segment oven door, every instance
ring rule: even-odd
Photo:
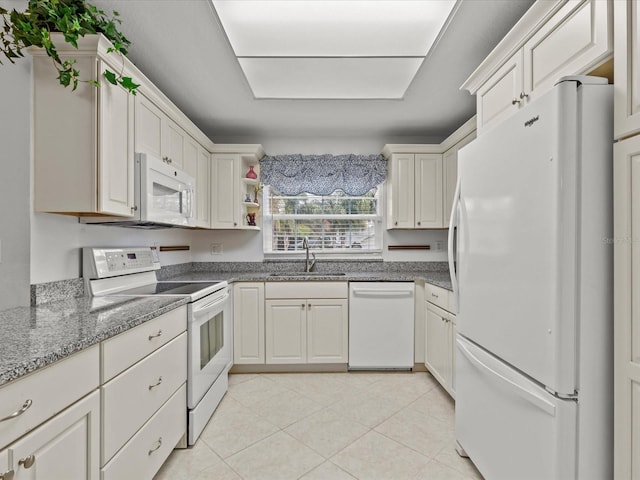
[[[227,369],[231,362],[232,349],[231,345],[232,339],[231,334],[232,324],[230,302],[230,288],[226,287],[189,305],[188,340],[189,355],[188,362],[188,382],[187,401],[189,410],[195,408],[198,403],[220,375]]]
[[[193,178],[159,159],[145,154],[137,154],[137,158],[140,163],[140,196],[141,220],[145,221],[184,226],[194,226],[195,195]]]

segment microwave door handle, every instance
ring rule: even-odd
[[[194,189],[193,187],[189,189],[189,218],[193,218],[194,216],[194,208],[195,194]]]

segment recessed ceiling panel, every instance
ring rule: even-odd
[[[213,4],[229,39],[236,56],[321,56],[425,56],[438,35],[455,4],[455,0],[398,0],[394,1],[332,0],[288,0],[282,1],[262,0],[224,1],[214,0]]]
[[[327,99],[401,99],[405,92],[423,61],[423,57],[411,58],[242,58],[238,59],[256,98]]]

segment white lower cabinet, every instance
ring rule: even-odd
[[[234,322],[234,364],[265,364],[265,317],[264,282],[244,282],[234,284],[233,298],[234,306],[233,310]]]
[[[186,384],[183,384],[170,398],[129,441],[102,470],[102,480],[143,479],[151,479],[159,469],[186,431]]]
[[[0,480],[11,480],[13,477],[15,472],[10,466],[8,452],[9,451],[5,450],[0,452]]]
[[[10,446],[2,455],[12,458],[11,468],[4,470],[16,472],[13,479],[46,480],[97,480],[99,476],[99,464],[100,398],[98,390],[94,392],[60,413]],[[5,474],[3,478],[11,480],[10,474]]]
[[[346,282],[274,282],[265,284],[265,364],[337,363],[348,363],[348,287]]]
[[[427,284],[425,296],[427,301],[425,303],[426,318],[425,339],[425,365],[429,371],[450,395],[455,398],[455,315],[451,312],[454,308],[449,307],[450,299],[449,292],[441,288]]]

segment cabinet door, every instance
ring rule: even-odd
[[[614,478],[621,480],[640,480],[640,335],[640,263],[640,172],[640,136],[618,142],[614,146],[614,338],[614,364],[615,396],[614,424],[615,436],[614,441],[616,445],[614,458],[615,470]]]
[[[450,373],[450,392],[451,396],[455,399],[455,386],[456,378],[455,374],[456,370],[456,345],[455,347],[457,329],[456,328],[456,319],[455,315],[450,315],[449,318],[450,321],[449,326],[449,335],[450,357],[451,372]]]
[[[615,115],[614,134],[617,139],[640,132],[640,37],[639,33],[640,19],[640,7],[637,1],[615,1],[614,6],[615,24],[614,69]]]
[[[287,364],[306,363],[307,355],[307,344],[306,299],[296,300],[266,300],[265,337],[266,364]]]
[[[100,420],[99,416],[100,400],[99,393],[96,391],[73,405],[33,431],[8,448],[12,456],[15,475],[14,480],[33,479],[97,480],[99,476],[99,438]]]
[[[307,359],[309,363],[348,363],[348,311],[346,299],[308,299],[307,304]]]
[[[612,2],[597,0],[570,0],[526,42],[523,48],[524,60],[524,90],[530,101],[551,89],[556,81],[563,76],[585,73],[600,63],[613,52],[611,29],[612,17],[611,12]]]
[[[99,104],[98,109],[99,123],[98,147],[99,151],[98,162],[99,169],[98,182],[98,210],[102,213],[125,216],[132,216],[134,204],[134,152],[133,147],[134,115],[134,108],[133,97],[128,92],[118,85],[103,81],[99,91]],[[106,66],[101,62],[100,68],[101,78]]]
[[[213,154],[211,164],[211,229],[235,229],[239,227],[239,183],[239,156],[236,154]]]
[[[523,54],[521,49],[515,54],[476,92],[477,110],[477,127],[478,133],[496,124],[516,111],[524,99],[519,98],[523,92]]]
[[[186,138],[186,134],[179,125],[167,117],[163,117],[162,136],[162,157],[167,159],[171,165],[180,169],[184,169],[184,151]]]
[[[448,390],[450,389],[451,374],[450,331],[445,312],[438,312],[436,307],[426,306],[426,350],[425,355],[426,359],[425,364],[429,371],[444,388]]]
[[[265,323],[264,300],[264,283],[236,283],[234,287],[234,364],[265,364]]]
[[[8,449],[0,452],[0,480],[12,480],[15,472],[10,466],[9,462]]]
[[[210,164],[210,154],[203,148],[199,146],[198,150],[196,176],[196,225],[203,228],[210,228],[210,218],[209,214],[210,208],[210,174],[209,170]]]
[[[388,228],[414,228],[414,154],[393,154],[391,161],[391,178],[389,202],[390,210],[388,218]]]
[[[135,102],[135,151],[139,153],[146,153],[157,158],[162,158],[162,123],[164,115],[153,103],[141,94],[137,94]]]
[[[415,221],[415,228],[443,228],[442,185],[443,180],[442,173],[442,155],[438,154],[416,154],[414,163]]]

